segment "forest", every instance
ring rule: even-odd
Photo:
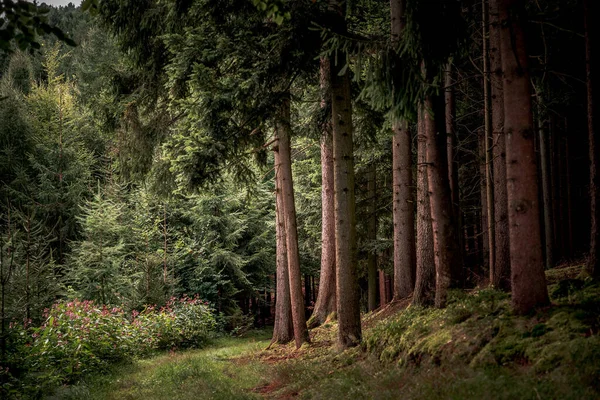
[[[87,0],[76,3],[0,0],[0,397],[8,399],[189,399],[303,398],[428,399],[595,399],[600,395],[600,151],[598,121],[597,31],[593,27],[599,2],[592,0]]]

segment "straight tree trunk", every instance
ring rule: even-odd
[[[486,168],[485,160],[486,156],[486,142],[485,131],[478,131],[479,161],[480,187],[481,211],[480,219],[481,221],[481,252],[482,250],[481,259],[482,263],[481,264],[485,269],[489,270],[489,232],[488,209],[487,211],[488,203],[487,191]],[[476,239],[479,245],[477,237]]]
[[[565,194],[568,189],[568,178],[566,174],[566,150],[565,145],[566,134],[561,134],[557,141],[558,149],[558,160],[557,164],[558,176],[558,202],[559,218],[561,222],[561,229],[559,233],[559,239],[558,246],[563,260],[567,259],[569,254],[567,242],[567,232],[568,228],[567,217],[568,219],[567,210],[567,197]],[[566,133],[562,127],[561,130]]]
[[[457,269],[456,263],[460,263],[458,252],[458,245],[453,216],[447,167],[447,157],[443,99],[439,96],[430,96],[426,98],[425,124],[427,172],[430,194],[430,202],[436,264],[436,285],[435,306],[439,308],[446,307],[447,291],[452,282],[452,272]]]
[[[587,98],[587,117],[589,148],[590,168],[590,200],[591,222],[590,247],[586,268],[589,274],[596,278],[600,277],[600,229],[598,225],[600,222],[600,205],[598,204],[600,197],[600,179],[599,175],[600,153],[600,145],[598,142],[599,133],[597,132],[598,118],[598,105],[596,99],[598,91],[598,77],[593,74],[594,69],[593,54],[597,45],[596,41],[597,37],[597,30],[591,28],[598,10],[597,1],[588,0],[584,0],[585,47],[586,55],[586,76]]]
[[[544,119],[542,113],[541,106],[538,98],[538,118],[540,161],[541,167],[542,189],[544,224],[544,241],[545,269],[553,268],[554,264],[554,237],[552,215],[551,188],[550,183],[549,158],[548,152],[549,152],[548,130],[547,123]]]
[[[463,232],[463,220],[460,208],[458,168],[458,163],[455,156],[456,138],[456,130],[455,125],[456,117],[455,94],[453,84],[452,62],[449,62],[445,74],[445,116],[447,143],[448,177],[450,185],[451,199],[454,215],[456,219],[456,226],[457,232]],[[462,261],[462,263],[456,265],[458,269],[452,273],[455,286],[459,286],[464,280],[464,271],[465,253],[464,236],[460,234],[458,239],[459,247],[459,256]]]
[[[550,170],[552,194],[553,214],[553,225],[555,249],[555,259],[559,260],[564,256],[560,248],[560,237],[562,230],[562,225],[560,215],[560,198],[559,153],[560,155],[559,149],[558,130],[555,116],[551,114],[550,119]]]
[[[373,161],[369,167],[368,178],[368,212],[367,235],[370,242],[375,242],[377,238],[377,222],[376,205],[377,201],[376,194],[376,166]],[[367,260],[368,284],[368,311],[374,311],[377,307],[377,254],[372,250],[370,249]]]
[[[333,57],[330,59],[331,65],[332,128],[334,163],[335,221],[336,253],[337,309],[339,326],[338,333],[338,342],[341,348],[345,348],[358,345],[362,339],[359,303],[359,291],[357,273],[357,262],[354,167],[353,146],[352,113],[350,82],[348,71],[340,75],[343,65],[346,61],[346,54],[338,51],[338,65]]]
[[[275,318],[273,330],[273,338],[270,343],[278,343],[282,344],[290,342],[294,337],[294,327],[292,321],[292,304],[290,300],[290,282],[288,273],[287,252],[287,247],[285,235],[285,226],[283,214],[283,202],[279,180],[276,176],[275,180],[277,187],[275,195],[276,196],[275,215],[275,227],[277,246],[277,251],[276,258],[277,264],[275,304]]]
[[[277,143],[279,156],[279,164],[276,168],[280,176],[283,199],[284,221],[285,220],[288,267],[291,305],[295,343],[297,348],[309,340],[302,293],[302,282],[300,270],[298,242],[296,214],[292,179],[290,137],[290,97],[283,99],[276,124]]]
[[[492,122],[493,138],[493,153],[494,205],[495,257],[493,270],[490,270],[490,282],[493,287],[506,291],[510,291],[510,257],[506,171],[506,137],[504,131],[504,109],[501,55],[500,34],[500,24],[497,6],[493,1],[490,5],[490,65]]]
[[[393,175],[393,215],[394,237],[394,298],[398,299],[410,296],[414,289],[416,264],[415,259],[414,205],[412,182],[412,154],[410,133],[406,121],[395,118],[392,122],[393,138],[392,151]],[[397,43],[400,39],[405,23],[404,18],[405,0],[390,0],[392,42]],[[396,75],[402,71],[394,71]]]
[[[331,132],[331,122],[330,117],[325,123],[322,130],[321,145],[321,156],[322,190],[321,196],[322,202],[321,263],[320,273],[319,290],[314,310],[308,325],[313,328],[322,324],[331,316],[335,317],[336,309],[336,281],[335,242],[335,212],[334,193],[333,148]],[[321,58],[320,65],[321,107],[330,109],[331,105],[330,90],[330,66],[328,58]]]
[[[573,230],[572,207],[571,184],[570,178],[571,174],[570,165],[569,138],[569,136],[565,136],[565,159],[566,181],[567,190],[566,191],[566,199],[567,221],[567,241],[568,257],[572,257],[574,249],[573,246]],[[565,120],[565,131],[567,127]]]
[[[516,313],[526,313],[538,306],[548,305],[549,301],[542,257],[538,195],[538,177],[534,147],[534,133],[531,100],[531,90],[524,28],[525,5],[523,0],[497,0],[501,24],[501,54],[504,77],[503,83],[504,95],[507,170],[511,267],[512,303]]]
[[[413,299],[413,304],[421,306],[429,306],[434,304],[435,296],[436,275],[434,253],[432,252],[433,246],[433,233],[432,229],[427,172],[426,155],[426,138],[424,134],[424,117],[422,108],[420,107],[418,121],[418,130],[417,139],[418,143],[417,158],[417,200],[416,243],[417,247],[416,256],[417,267],[416,272],[416,281]]]
[[[492,120],[491,97],[491,81],[489,77],[490,72],[489,47],[489,12],[487,0],[482,0],[483,18],[483,73],[484,103],[484,137],[486,193],[486,206],[488,230],[487,236],[489,241],[488,246],[488,263],[490,274],[494,275],[495,249],[494,206],[494,192],[493,188],[492,163]]]
[[[382,269],[378,271],[379,281],[379,287],[380,307],[386,306],[387,302],[387,297],[385,281],[385,273]]]

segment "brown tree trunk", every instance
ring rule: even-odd
[[[322,324],[331,316],[335,317],[336,307],[335,246],[334,183],[333,160],[333,149],[331,133],[331,121],[329,117],[322,129],[321,145],[322,199],[321,265],[320,272],[319,290],[314,310],[308,325],[313,328]],[[331,105],[330,92],[330,67],[328,58],[321,58],[320,67],[321,107],[330,109]]]
[[[486,165],[485,161],[486,155],[486,143],[485,131],[478,131],[479,161],[480,188],[481,210],[480,218],[481,220],[481,248],[482,252],[481,257],[481,264],[485,270],[489,270],[489,232],[488,209],[488,205],[486,171]],[[476,238],[478,245],[479,243],[478,238]]]
[[[560,237],[562,230],[562,225],[560,215],[560,200],[559,153],[560,155],[559,148],[558,132],[555,115],[550,115],[550,170],[552,194],[553,214],[553,226],[555,249],[554,253],[556,260],[559,260],[564,256],[560,248]]]
[[[394,298],[398,299],[410,296],[414,289],[416,264],[415,257],[414,206],[412,182],[412,154],[410,133],[406,121],[393,119],[392,123],[393,137],[392,152],[393,172],[392,176],[393,182],[393,215],[394,237]],[[398,43],[405,25],[404,18],[405,0],[390,0],[392,43]],[[394,71],[396,75],[402,71]]]
[[[279,164],[276,168],[280,175],[283,200],[284,219],[285,223],[290,294],[295,344],[298,349],[304,342],[309,342],[308,329],[307,329],[302,291],[302,282],[300,270],[298,241],[296,215],[292,177],[290,139],[290,98],[284,98],[282,102],[275,128],[276,132],[279,157]]]
[[[424,134],[424,117],[422,107],[419,111],[417,140],[418,142],[417,165],[417,214],[416,229],[417,233],[416,243],[417,247],[416,256],[417,267],[416,272],[416,281],[413,299],[413,304],[423,306],[433,305],[435,297],[435,288],[436,276],[434,254],[432,251],[433,247],[433,233],[432,229],[428,182],[427,175],[426,152],[426,138]]]
[[[458,167],[458,162],[455,157],[456,137],[456,133],[455,122],[456,118],[455,93],[453,86],[453,82],[452,63],[450,61],[445,72],[445,117],[447,140],[448,178],[449,178],[451,198],[453,208],[453,212],[456,219],[456,226],[457,232],[463,232],[463,220],[460,208]],[[465,250],[464,236],[460,234],[458,239],[459,247],[459,257],[463,262],[456,265],[458,269],[452,273],[455,286],[460,286],[464,280],[464,274]]]
[[[489,13],[487,0],[482,0],[483,18],[483,71],[484,105],[484,134],[485,168],[486,194],[486,206],[488,230],[488,264],[490,275],[494,275],[495,249],[494,206],[494,196],[492,170],[492,153],[493,149],[492,134],[491,83],[489,75],[490,71],[490,64],[488,47],[489,25]]]
[[[434,243],[434,248],[436,260],[436,287],[435,306],[439,308],[445,307],[448,289],[452,282],[452,272],[457,269],[456,263],[460,263],[458,251],[457,233],[454,224],[447,167],[447,157],[443,99],[438,96],[428,96],[425,103],[425,124],[427,171],[430,195],[430,202]]]
[[[345,347],[354,346],[360,343],[361,333],[356,260],[356,249],[354,181],[354,172],[350,83],[348,74],[338,75],[341,65],[332,66],[332,106],[333,128],[334,165],[336,253],[337,308],[339,325],[338,339],[340,346]]]
[[[275,159],[276,209],[276,294],[275,315],[273,335],[271,343],[287,343],[293,339],[293,324],[292,319],[287,255],[287,249],[283,199],[279,169],[280,163],[278,149],[274,153]]]
[[[542,100],[538,98],[538,116],[539,141],[541,172],[544,222],[544,244],[545,266],[546,270],[554,267],[554,237],[552,215],[551,188],[550,183],[549,158],[549,146],[547,121],[543,118],[541,105],[539,103]]]
[[[369,167],[368,178],[368,201],[367,214],[368,212],[367,234],[368,238],[371,243],[375,242],[377,238],[377,219],[376,206],[377,202],[376,193],[376,166],[373,161]],[[377,256],[374,250],[370,250],[367,259],[368,285],[368,311],[374,311],[377,307]]]
[[[512,301],[515,311],[519,313],[527,313],[537,306],[547,305],[549,301],[542,257],[538,195],[538,177],[534,147],[534,132],[531,102],[531,92],[524,29],[525,8],[523,0],[497,0],[501,24],[501,54],[504,77],[503,83],[504,95],[508,194],[511,267]]]
[[[338,334],[338,340],[340,347],[345,348],[358,345],[361,340],[361,327],[359,303],[359,293],[357,269],[356,222],[355,209],[353,140],[351,91],[348,71],[340,75],[341,70],[346,60],[346,53],[338,52],[337,65],[333,56],[330,60],[331,70],[332,125],[334,165],[335,221],[336,253],[337,311],[339,325]]]
[[[495,253],[494,269],[490,271],[490,281],[492,286],[499,289],[510,291],[510,250],[509,243],[508,210],[506,173],[506,137],[504,131],[504,112],[503,91],[500,38],[500,25],[497,6],[493,1],[490,5],[490,43],[491,97],[493,141],[493,161],[494,199],[495,203],[494,210]]]
[[[569,146],[569,136],[565,136],[565,159],[566,181],[567,190],[566,191],[567,228],[566,230],[567,240],[567,249],[568,257],[572,257],[574,249],[573,246],[573,231],[572,206],[571,183],[570,157]],[[565,120],[565,131],[567,127]]]
[[[600,198],[600,179],[598,175],[600,160],[600,145],[598,142],[598,136],[600,135],[597,131],[598,117],[598,106],[595,98],[598,91],[598,78],[594,74],[593,55],[596,44],[597,34],[597,29],[593,29],[592,26],[595,17],[598,10],[597,1],[588,0],[584,0],[585,45],[586,55],[586,71],[587,105],[588,138],[589,142],[590,174],[590,201],[591,221],[590,244],[589,255],[586,268],[590,275],[596,278],[600,277],[600,230],[598,226],[600,222],[600,206],[598,202]]]

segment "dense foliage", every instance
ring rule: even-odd
[[[75,300],[55,304],[44,312],[45,321],[40,327],[11,324],[10,354],[7,360],[7,369],[2,371],[3,383],[2,392],[9,396],[25,395],[35,397],[58,385],[75,381],[85,374],[106,370],[112,363],[124,361],[136,356],[144,356],[155,350],[161,350],[202,346],[214,334],[216,327],[215,315],[206,302],[197,298],[170,298],[164,307],[147,306],[141,311],[126,312],[120,307],[99,306],[92,301]]]

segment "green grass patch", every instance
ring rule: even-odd
[[[247,356],[263,349],[267,346],[271,335],[267,330],[250,333],[242,338],[225,337],[216,339],[205,349],[168,353],[137,361],[133,364],[117,367],[107,376],[95,376],[75,386],[57,392],[53,398],[79,400],[104,400],[140,399],[147,400],[170,399],[252,399],[260,397],[251,390],[265,382],[268,366],[255,359]]]

